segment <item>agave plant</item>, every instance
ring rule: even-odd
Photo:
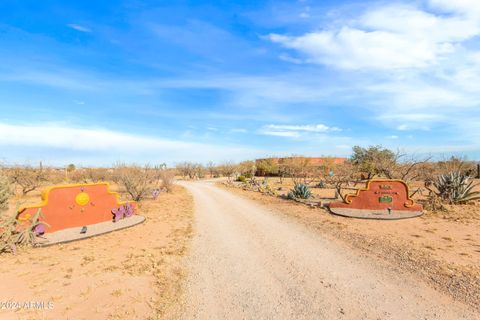
[[[461,172],[456,171],[445,174],[439,176],[434,183],[435,188],[438,190],[438,196],[452,204],[462,204],[470,201],[479,200],[480,198],[480,192],[472,190],[478,185],[472,182],[469,176]]]
[[[43,216],[40,208],[37,211],[29,221],[28,226],[20,226],[20,222],[16,219],[16,215],[5,221],[0,226],[0,253],[9,252],[16,254],[18,246],[35,246],[37,243],[37,236],[43,232],[45,226],[49,226],[48,224],[40,220]]]
[[[294,186],[294,187],[288,194],[288,198],[291,199],[295,199],[299,198],[302,199],[306,199],[310,198],[312,194],[311,193],[310,189],[307,185],[303,184],[298,184]]]

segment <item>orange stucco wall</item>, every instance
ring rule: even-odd
[[[334,202],[329,205],[332,208],[344,208],[359,209],[380,210],[390,208],[393,210],[416,211],[422,211],[423,207],[419,204],[415,204],[413,200],[409,198],[408,187],[403,181],[395,180],[380,179],[378,180],[371,180],[367,182],[367,188],[365,189],[358,190],[356,194],[347,195],[346,202]],[[381,198],[387,199],[391,199],[391,201],[381,201]]]
[[[101,222],[114,220],[111,210],[125,204],[125,202],[120,202],[116,193],[109,191],[109,186],[107,183],[87,184],[60,186],[49,187],[42,195],[43,203],[35,206],[31,206],[20,209],[16,219],[23,221],[28,221],[40,207],[43,215],[42,220],[49,224],[46,228],[46,233],[54,232],[65,228],[80,227]],[[130,202],[136,208],[135,202]]]

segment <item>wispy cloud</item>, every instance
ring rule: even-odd
[[[335,127],[330,127],[323,124],[309,125],[280,125],[270,124],[262,127],[259,131],[260,134],[266,135],[284,137],[299,137],[303,134],[308,133],[317,133],[338,132],[342,129]]]
[[[67,25],[69,27],[80,32],[86,33],[90,33],[93,31],[90,28],[77,24],[72,23]]]
[[[269,129],[285,131],[293,131],[314,132],[323,132],[321,133],[327,132],[340,131],[342,130],[336,127],[330,127],[323,124],[309,125],[277,125],[271,124],[266,126],[263,128]]]
[[[291,51],[281,54],[292,58],[291,63],[298,63],[298,59],[313,65],[319,64],[333,69],[340,74],[348,75],[353,81],[343,84],[358,103],[371,110],[371,117],[380,121],[383,125],[401,130],[427,130],[435,126],[442,126],[453,131],[458,121],[468,121],[472,115],[477,115],[480,98],[480,51],[474,42],[480,35],[480,8],[477,1],[463,1],[431,0],[422,5],[412,3],[404,4],[397,2],[389,5],[383,2],[366,4],[362,12],[350,12],[346,14],[335,13],[336,21],[330,20],[321,27],[295,35],[288,33],[272,33],[266,38]]]
[[[288,48],[294,49],[304,55],[306,60],[313,63],[323,64],[345,69],[363,69],[367,68],[387,70],[407,68],[421,68],[437,64],[446,56],[450,55],[459,50],[457,45],[480,34],[480,22],[477,15],[468,13],[469,7],[478,7],[478,3],[472,2],[468,5],[454,7],[442,1],[431,1],[432,5],[449,10],[457,9],[451,16],[438,15],[405,5],[392,5],[373,8],[354,20],[348,21],[338,28],[315,31],[296,36],[292,36],[273,33],[269,35],[269,39]],[[459,8],[467,10],[459,12]]]
[[[219,161],[240,158],[250,158],[262,153],[258,150],[240,145],[224,145],[201,143],[163,138],[159,137],[138,135],[98,128],[71,127],[59,124],[37,124],[23,125],[0,123],[0,146],[8,148],[21,148],[25,150],[36,150],[40,148],[46,152],[53,150],[62,150],[72,152],[76,158],[82,159],[82,155],[94,153],[99,157],[106,155],[110,158],[123,159],[127,161],[134,161],[145,162],[149,159],[159,157],[171,162],[193,159],[200,161],[215,160]]]

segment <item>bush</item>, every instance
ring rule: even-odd
[[[133,166],[117,165],[115,168],[114,177],[117,182],[124,188],[125,192],[129,194],[134,201],[142,201],[150,192],[150,186],[158,180],[158,172],[154,169],[147,165],[143,167]]]
[[[173,171],[164,169],[165,170],[161,170],[159,174],[160,179],[162,182],[162,186],[167,192],[171,192],[173,189],[175,173]]]
[[[325,182],[324,180],[320,180],[318,184],[317,183],[317,187],[323,189],[327,187]]]
[[[291,199],[309,199],[311,196],[312,195],[310,189],[307,185],[303,184],[297,184],[288,194],[288,198]]]
[[[246,177],[242,175],[240,175],[236,180],[236,181],[246,183]]]
[[[47,179],[47,175],[45,170],[41,167],[37,168],[25,167],[16,167],[9,170],[9,175],[13,183],[15,183],[20,186],[22,190],[22,194],[25,195],[32,191],[33,191],[40,187]]]
[[[8,178],[2,175],[1,177],[0,175],[0,212],[8,209],[8,202],[11,195],[11,187]]]

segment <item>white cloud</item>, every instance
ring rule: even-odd
[[[264,135],[272,136],[283,137],[295,138],[300,137],[300,133],[295,131],[283,131],[265,130],[260,130],[260,133]]]
[[[270,35],[270,40],[281,44],[288,48],[296,49],[307,56],[306,61],[314,63],[329,65],[345,69],[352,69],[373,68],[384,69],[414,67],[422,67],[434,60],[435,55],[429,43],[415,42],[403,36],[398,36],[387,32],[381,31],[370,32],[348,27],[344,27],[337,31],[326,31],[310,33],[297,37],[293,37],[274,34]]]
[[[480,3],[476,0],[431,0],[423,7],[419,2],[407,4],[382,2],[366,5],[366,11],[356,13],[339,11],[331,15],[336,17],[325,24],[322,28],[298,35],[284,34],[270,34],[267,38],[293,51],[287,54],[294,59],[302,59],[303,63],[321,64],[334,68],[338,79],[351,78],[350,82],[345,83],[346,90],[339,95],[349,96],[361,106],[368,108],[371,112],[370,118],[380,121],[383,125],[403,131],[440,129],[444,132],[452,132],[467,137],[465,132],[457,132],[458,123],[464,123],[473,117],[478,117],[480,104],[480,52],[478,42],[480,35]]]
[[[92,30],[84,26],[76,24],[68,24],[67,26],[75,30],[86,33],[91,33],[92,31]]]
[[[227,160],[241,158],[250,158],[261,153],[257,150],[243,146],[227,145],[217,145],[176,140],[131,134],[98,128],[74,128],[59,124],[37,124],[21,125],[0,123],[0,146],[7,148],[21,148],[24,154],[32,154],[27,150],[35,150],[40,149],[46,152],[53,150],[62,150],[73,153],[75,157],[81,159],[83,155],[95,155],[97,164],[107,154],[109,158],[113,157],[117,160],[134,161],[144,162],[153,157],[159,161],[168,161],[172,162],[186,160],[199,161],[218,160]]]
[[[290,137],[294,138],[302,136],[303,134],[314,133],[318,133],[337,132],[342,130],[336,127],[330,127],[323,124],[309,125],[278,125],[270,124],[262,127],[259,131],[260,134],[273,136],[286,137]]]
[[[315,132],[323,132],[340,131],[342,130],[336,127],[329,127],[323,124],[309,125],[275,125],[272,124],[264,126],[264,128],[285,131],[294,131]]]
[[[307,62],[323,64],[345,69],[375,69],[386,70],[412,68],[424,68],[438,63],[456,51],[461,42],[472,38],[480,34],[480,21],[476,15],[467,14],[466,5],[478,8],[478,4],[466,1],[464,6],[448,6],[446,1],[431,1],[437,5],[448,10],[462,8],[466,11],[454,11],[449,15],[438,15],[409,6],[401,5],[393,5],[373,8],[357,18],[345,22],[340,28],[328,28],[296,36],[271,34],[267,37],[272,41],[280,44],[287,48],[294,49],[305,56]]]

